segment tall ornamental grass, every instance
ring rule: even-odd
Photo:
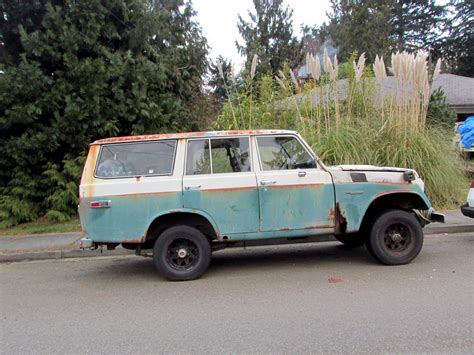
[[[242,129],[273,128],[298,130],[327,165],[346,164],[371,164],[383,166],[408,167],[417,170],[425,181],[427,194],[436,208],[455,208],[465,199],[467,182],[461,161],[454,151],[451,142],[451,132],[445,127],[427,124],[426,119],[431,90],[430,83],[439,74],[440,64],[439,60],[433,71],[429,70],[427,53],[421,51],[415,54],[405,52],[392,54],[388,71],[382,57],[377,57],[372,67],[365,66],[365,55],[354,57],[347,63],[339,64],[336,57],[331,59],[325,51],[321,62],[319,58],[308,54],[306,60],[309,78],[304,81],[298,80],[289,68],[279,72],[276,77],[264,76],[256,83],[253,74],[258,60],[255,55],[251,70],[245,81],[245,88],[238,91],[233,83],[235,79],[222,77],[228,91],[229,100],[224,106],[213,126],[214,129]],[[338,80],[342,71],[348,79]]]

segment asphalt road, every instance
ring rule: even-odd
[[[364,248],[351,251],[334,242],[220,251],[216,253],[210,269],[201,280],[175,283],[162,280],[154,270],[150,259],[132,256],[27,262],[0,265],[1,296],[1,337],[0,352],[7,354],[20,353],[147,353],[154,352],[197,353],[262,352],[266,353],[339,352],[452,352],[471,353],[474,348],[474,261],[473,256],[474,234],[426,237],[424,249],[411,265],[390,267],[379,265],[369,257]]]

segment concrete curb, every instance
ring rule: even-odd
[[[39,236],[44,237],[60,237],[64,236],[71,237],[75,237],[79,238],[83,236],[83,232],[62,232],[58,233],[47,233],[33,234],[13,235],[0,235],[0,239],[3,238],[9,238],[13,237],[18,238],[34,238]]]
[[[427,226],[424,230],[424,235],[443,234],[445,233],[448,234],[465,233],[474,232],[474,224],[462,224],[448,225],[439,224],[432,226]]]
[[[29,251],[24,253],[4,254],[0,253],[0,263],[39,260],[64,259],[71,258],[102,257],[113,256],[134,255],[135,251],[118,247],[114,250],[104,250],[102,253],[97,250],[81,250],[77,249],[73,250],[48,250],[35,252]],[[430,238],[430,236],[445,234],[453,234],[474,232],[474,224],[461,224],[457,225],[438,225],[430,227],[426,227],[424,230],[425,237]],[[336,241],[335,237],[326,236],[321,238],[318,242]]]
[[[98,257],[111,256],[134,255],[134,251],[121,248],[117,248],[116,250],[105,250],[101,253],[100,251],[96,250],[81,250],[47,251],[31,252],[11,254],[0,254],[0,263],[9,262],[29,261],[34,260],[45,260],[58,259],[77,258]]]

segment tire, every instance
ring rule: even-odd
[[[155,243],[153,250],[153,257],[154,265],[162,276],[169,280],[176,281],[192,280],[201,277],[208,267],[211,259],[211,249],[210,244],[205,235],[196,228],[184,225],[178,225],[165,230],[158,238]]]
[[[367,242],[367,248],[370,254],[376,259],[382,263],[388,265],[400,265],[409,263],[420,253],[423,243],[423,233],[421,225],[414,214],[401,210],[388,210],[377,217],[371,229],[369,238]]]
[[[345,245],[349,247],[359,247],[363,245],[367,242],[368,238],[366,234],[362,233],[350,233],[352,234],[347,234],[335,235],[335,238],[339,241]]]

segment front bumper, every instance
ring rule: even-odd
[[[434,211],[432,211],[431,214],[430,218],[432,222],[445,223],[445,215]]]
[[[432,208],[428,209],[430,210],[413,210],[418,217],[422,226],[424,226],[430,223],[436,222],[441,223],[445,223],[445,215],[437,212]]]
[[[474,207],[469,206],[466,204],[462,206],[461,207],[461,211],[463,215],[472,218],[474,218]]]

